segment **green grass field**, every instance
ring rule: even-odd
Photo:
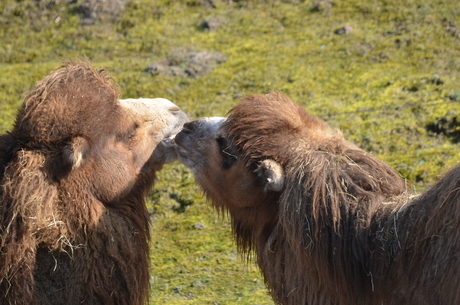
[[[87,58],[97,67],[106,67],[118,84],[124,97],[164,97],[176,103],[193,119],[203,116],[225,116],[241,95],[282,91],[314,114],[343,131],[347,138],[391,165],[421,191],[459,161],[460,120],[460,7],[457,0],[319,0],[313,1],[291,0],[181,0],[119,0],[114,7],[97,0],[1,0],[0,5],[0,129],[2,133],[10,129],[17,109],[22,102],[24,94],[46,75],[67,60]],[[165,166],[148,202],[152,217],[151,268],[151,304],[272,304],[254,260],[239,256],[233,242],[228,219],[212,210],[195,183],[191,172],[179,163]]]

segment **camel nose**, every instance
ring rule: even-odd
[[[195,127],[197,123],[196,122],[198,121],[191,121],[193,122],[189,122],[184,124],[182,129],[181,132],[188,134],[192,133],[195,128]]]
[[[204,117],[184,124],[183,129],[184,133],[201,132],[199,133],[208,131],[213,133],[217,131],[226,119],[227,118],[221,117]]]

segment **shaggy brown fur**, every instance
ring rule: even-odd
[[[411,196],[399,175],[384,163],[344,139],[341,133],[335,132],[322,121],[310,115],[284,95],[275,93],[247,97],[231,111],[228,120],[203,118],[185,125],[183,131],[176,136],[179,157],[183,163],[193,169],[196,179],[216,207],[230,215],[237,244],[243,253],[254,251],[268,287],[276,303],[289,305],[310,304],[322,305],[337,304],[389,305],[400,304],[460,304],[460,264],[457,258],[460,251],[460,167],[455,169],[430,190],[420,197]]]
[[[13,130],[0,137],[0,304],[143,304],[147,301],[149,284],[148,263],[149,217],[144,204],[144,196],[154,183],[155,173],[162,165],[161,156],[153,157],[153,150],[165,135],[165,130],[175,124],[179,125],[185,117],[173,103],[167,104],[176,115],[163,119],[162,123],[150,123],[158,118],[151,114],[150,122],[120,103],[118,90],[102,70],[95,70],[86,63],[70,63],[46,77],[28,95],[18,114]]]

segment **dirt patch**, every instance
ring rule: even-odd
[[[220,18],[219,18],[211,16],[202,21],[198,24],[198,29],[205,32],[214,32],[218,30],[224,23],[224,21]]]
[[[226,56],[220,53],[200,52],[182,49],[178,49],[173,52],[173,55],[148,66],[147,71],[154,75],[164,75],[185,77],[198,78],[208,73],[219,64],[227,60]]]
[[[123,12],[127,4],[127,0],[85,0],[80,2],[73,4],[73,9],[75,13],[79,15],[81,19],[82,25],[90,25],[94,24],[97,20],[101,20],[108,21],[112,22],[119,19]],[[71,1],[72,4],[74,1]]]

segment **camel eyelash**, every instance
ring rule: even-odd
[[[231,147],[233,142],[233,139],[232,142],[231,142],[223,149],[221,151],[223,154],[236,160],[238,159],[238,156],[233,154],[228,151]],[[216,139],[216,140],[220,147],[224,146],[225,139],[221,137],[220,137]]]
[[[237,160],[238,158],[237,156],[226,151],[226,149],[229,149],[230,147],[231,146],[227,146],[226,148],[222,150],[222,154],[223,153],[228,156]]]

